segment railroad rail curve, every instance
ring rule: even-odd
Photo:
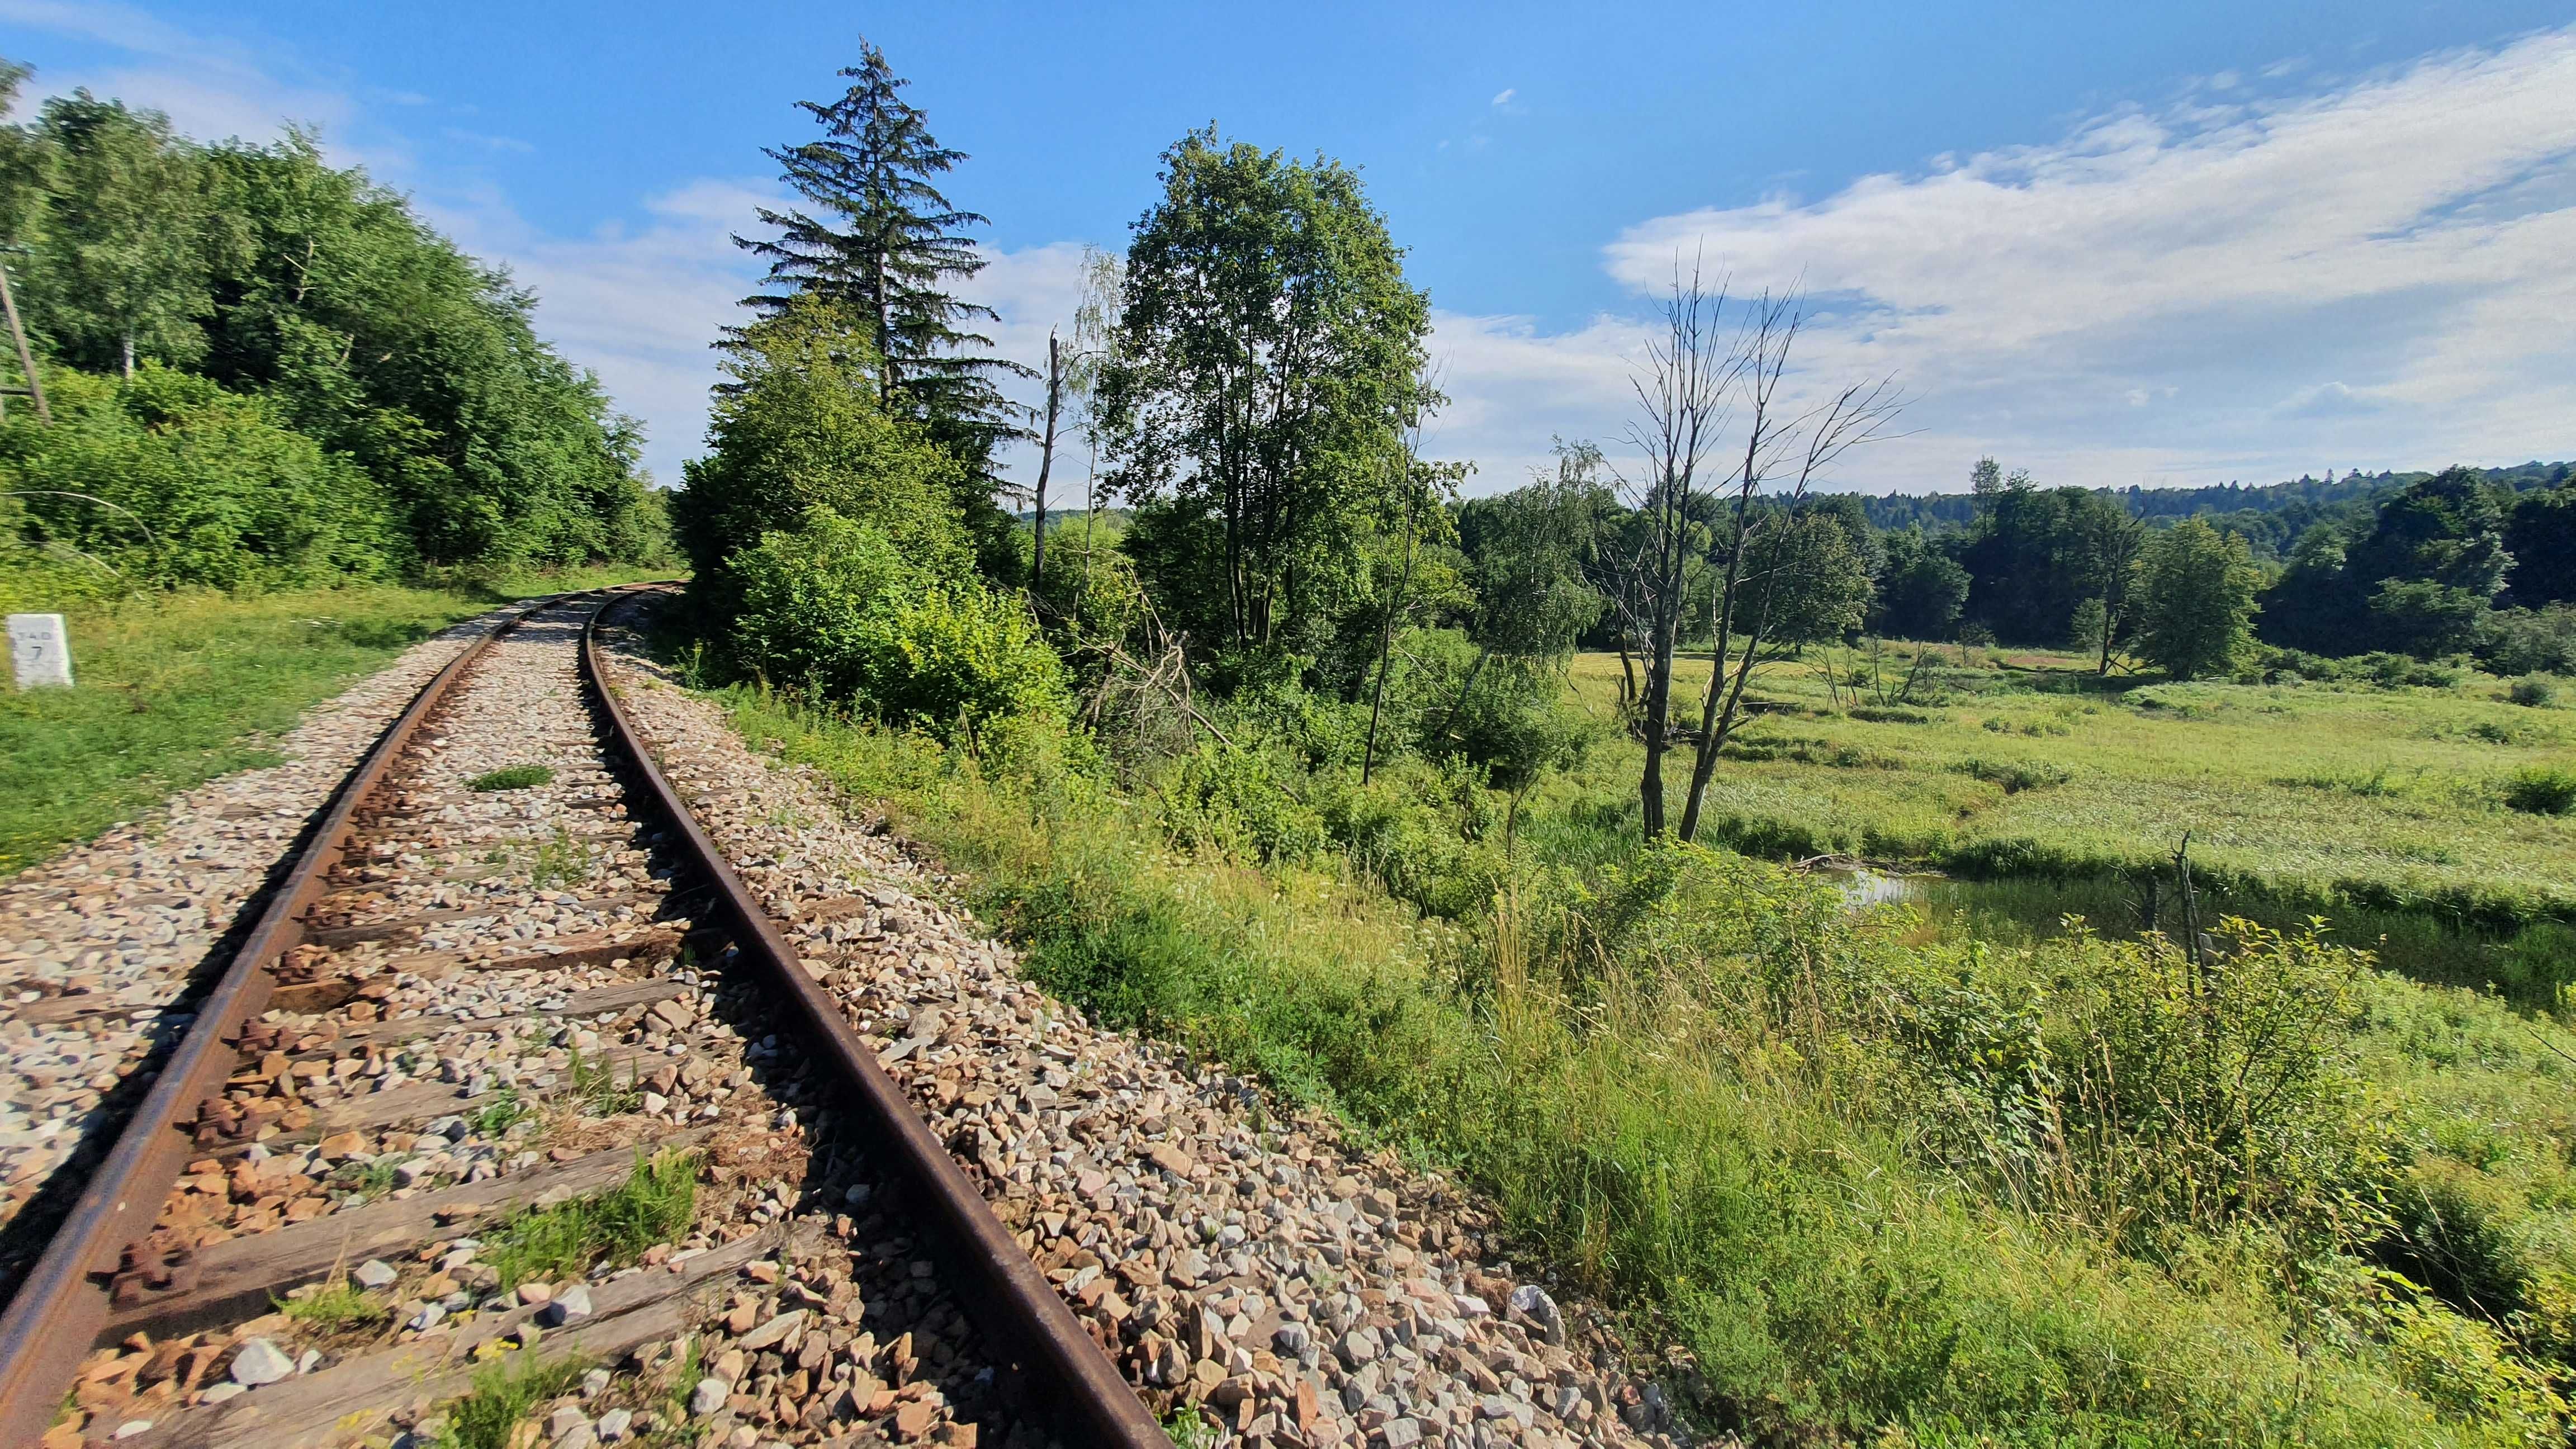
[[[1170,1441],[1103,1352],[1045,1280],[825,993],[672,786],[610,688],[596,633],[603,608],[585,632],[582,669],[657,809],[678,832],[716,890],[720,908],[733,925],[737,954],[765,975],[817,1055],[830,1063],[868,1125],[880,1138],[886,1161],[911,1185],[926,1219],[978,1291],[966,1301],[990,1343],[1016,1360],[1016,1367],[1044,1384],[1049,1409],[1062,1416],[1056,1431],[1070,1443],[1138,1449],[1168,1449]]]
[[[736,1001],[750,1000],[806,1048],[794,1064],[802,1079],[842,1108],[835,1123],[884,1185],[907,1231],[919,1229],[937,1254],[942,1282],[954,1280],[953,1306],[978,1336],[998,1393],[1046,1437],[1065,1444],[1162,1449],[1170,1442],[1107,1355],[1036,1268],[828,996],[676,791],[612,687],[598,635],[603,617],[646,593],[650,586],[561,596],[539,602],[469,645],[422,688],[339,787],[236,953],[201,999],[194,1023],[159,1067],[159,1075],[0,1316],[0,1445],[36,1444],[55,1422],[76,1379],[89,1383],[83,1360],[145,1320],[153,1305],[176,1305],[204,1314],[220,1305],[265,1304],[283,1277],[225,1282],[223,1261],[208,1266],[155,1230],[167,1207],[210,1175],[205,1154],[228,1151],[236,1174],[267,1151],[251,1140],[236,1089],[272,1063],[289,1098],[313,1042],[280,1041],[274,1020],[282,976],[348,968],[331,951],[369,936],[368,927],[330,927],[313,919],[326,902],[347,897],[355,866],[381,848],[364,834],[403,810],[378,799],[468,678],[521,626],[553,609],[559,638],[577,609],[580,690],[605,769],[619,780],[608,808],[627,823],[655,817],[661,828],[649,837],[671,873],[655,872],[643,896],[669,909],[684,897],[712,902],[688,913],[717,923],[713,932],[691,920],[678,921],[691,945],[730,944],[700,952],[699,961],[716,963]],[[714,996],[698,977],[683,985],[633,981],[578,997],[595,1003],[615,996],[627,1004],[630,1021],[654,993],[699,992],[703,1009],[688,1024],[713,1035],[744,1065],[783,1057],[773,1037],[752,1043],[714,1021]],[[90,1438],[135,1434],[141,1443],[269,1442],[254,1412],[181,1431],[142,1423],[92,1425]],[[692,1253],[704,1254],[683,1278],[691,1283],[785,1241],[788,1224],[773,1218],[765,1235],[726,1247],[678,1254],[667,1265],[676,1276]],[[552,962],[634,969],[638,936],[570,952],[554,937]],[[616,1169],[615,1150],[567,1161],[568,1148],[555,1154],[557,1180]],[[285,1235],[342,1222],[340,1253],[367,1223],[352,1214],[307,1224],[289,1213]],[[682,1010],[653,1041],[675,1061],[685,1052]],[[232,1226],[249,1235],[272,1230],[278,1214],[239,1208]],[[374,1099],[380,1126],[397,1121],[384,1100],[407,1101],[387,1088]],[[331,990],[328,981],[297,981],[298,1002]],[[492,1201],[508,1201],[504,1181],[475,1177]],[[845,1385],[850,1374],[836,1336],[830,1357]],[[451,909],[410,917],[414,921],[471,914]],[[703,1140],[712,1129],[693,1118],[689,1135]],[[249,1401],[228,1401],[225,1412],[247,1411]],[[683,873],[695,883],[685,892],[672,887]],[[795,1102],[802,1085],[792,1085],[781,1101]],[[348,977],[387,967],[375,960]],[[647,865],[629,863],[630,884]],[[628,1054],[631,1081],[640,1046]],[[382,1070],[369,1046],[369,1068]]]

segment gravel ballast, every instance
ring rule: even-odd
[[[285,763],[229,775],[173,797],[157,810],[0,883],[0,1224],[8,1223],[53,1180],[93,1160],[130,1104],[120,1087],[181,1035],[193,1019],[179,1008],[182,992],[231,944],[225,938],[312,816],[419,689],[469,643],[517,612],[505,609],[452,627],[398,655],[394,663],[312,710],[277,745]],[[0,1292],[12,1283],[25,1255],[14,1247],[0,1257]]]
[[[1603,1315],[1494,1259],[1490,1215],[1445,1179],[1348,1146],[1330,1121],[1271,1099],[1254,1083],[1194,1065],[1154,1041],[1097,1027],[1020,976],[1014,952],[950,904],[897,839],[872,829],[811,770],[780,768],[743,745],[716,705],[681,688],[635,646],[617,647],[620,695],[683,795],[924,1115],[1053,1282],[1158,1412],[1199,1412],[1221,1443],[1402,1448],[1421,1443],[1563,1445],[1673,1442],[1677,1431],[1657,1387],[1628,1373]]]

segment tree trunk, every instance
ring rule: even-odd
[[[134,339],[130,331],[121,337],[122,370],[124,379],[129,383],[134,379],[136,371]]]
[[[1364,747],[1362,781],[1363,787],[1370,781],[1373,765],[1375,744],[1382,714],[1383,696],[1390,665],[1392,634],[1408,588],[1413,556],[1413,541],[1416,512],[1414,499],[1407,497],[1404,555],[1397,588],[1388,608],[1382,627],[1380,668],[1372,693],[1372,709]],[[1404,484],[1409,488],[1411,483],[1408,459],[1400,465],[1404,472]]]
[[[1045,430],[1042,443],[1041,466],[1034,493],[1033,559],[1030,591],[1033,598],[1042,598],[1043,568],[1046,519],[1046,499],[1060,408],[1061,358],[1058,337],[1051,331],[1049,342],[1049,364]]]

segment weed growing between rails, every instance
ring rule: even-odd
[[[2251,963],[2220,1011],[2180,1008],[2171,947],[2079,937],[2017,949],[1951,940],[1903,909],[1852,918],[1829,885],[1719,852],[1678,850],[1576,867],[1523,863],[1484,912],[1427,920],[1346,871],[1176,845],[1150,779],[1115,791],[1051,735],[950,750],[743,690],[728,697],[743,734],[875,801],[964,874],[970,901],[1020,939],[1029,968],[1054,992],[1333,1107],[1359,1131],[1457,1169],[1498,1203],[1520,1241],[1635,1310],[1641,1334],[1675,1344],[1702,1413],[1769,1438],[1904,1429],[1920,1442],[2502,1444],[2561,1432],[2554,1382],[2568,1361],[2535,1321],[2498,1316],[2424,1267],[2459,1245],[2426,1236],[2443,1203],[2476,1194],[2507,1250],[2480,1259],[2518,1301],[2551,1301],[2569,1282],[2549,1120],[2489,1132],[2484,1159],[2447,1126],[2465,1105],[2536,1107],[2562,1093],[2576,1037],[2474,997],[2392,982],[2331,945],[2249,931],[2229,957]],[[2116,1091],[2129,1064],[2189,1067],[2174,1093]],[[2257,1100],[2228,1097],[2229,1063],[2275,1089]],[[2281,1026],[2290,1051],[2227,1028],[2239,1018]],[[2177,1199],[2148,1189],[2193,1173],[2209,1186]],[[2230,1101],[2251,1108],[2254,1133],[2228,1136]],[[2108,1082],[2068,1066],[2108,1050]]]

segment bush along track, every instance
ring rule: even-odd
[[[1588,1444],[1667,1441],[1674,1426],[1660,1389],[1629,1374],[1602,1314],[1504,1260],[1489,1210],[1442,1178],[1352,1145],[1332,1122],[1130,1033],[1107,1030],[1023,980],[1014,954],[949,905],[896,841],[856,820],[811,773],[776,769],[742,745],[716,706],[677,687],[639,652],[628,653],[626,698],[676,783],[867,1039],[1040,1265],[1156,1409],[1225,1442],[1404,1447],[1421,1442]]]

